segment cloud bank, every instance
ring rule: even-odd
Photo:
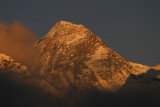
[[[25,27],[22,23],[15,21],[14,20],[13,24],[8,25],[8,24],[1,22],[0,23],[0,53],[5,53],[5,54],[10,56],[15,60],[24,64],[29,65],[29,64],[31,65],[34,59],[34,51],[33,46],[35,42],[37,39],[35,33],[29,31],[28,27]]]

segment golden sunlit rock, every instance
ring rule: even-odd
[[[47,34],[47,35],[40,39],[35,45],[38,50],[40,50],[40,57],[41,55],[40,61],[35,70],[40,73],[42,77],[47,78],[47,81],[54,86],[60,91],[67,92],[74,86],[79,91],[86,89],[95,88],[102,90],[115,91],[125,84],[125,82],[130,75],[135,72],[135,69],[123,58],[118,54],[111,49],[97,36],[88,29],[82,25],[77,25],[69,22],[61,21],[56,23]],[[61,87],[66,87],[64,88]]]

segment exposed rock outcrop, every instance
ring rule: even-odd
[[[0,72],[4,72],[5,74],[5,72],[11,74],[12,78],[13,77],[24,79],[30,78],[30,72],[28,71],[26,66],[22,65],[21,64],[14,61],[11,57],[7,56],[4,54],[0,53]]]
[[[124,84],[126,80],[131,74],[135,74],[136,72],[130,64],[122,57],[111,49],[98,37],[92,33],[92,32],[82,25],[77,25],[69,22],[61,21],[56,23],[54,27],[49,31],[47,35],[42,38],[36,43],[36,47],[40,52],[40,60],[35,70],[41,73],[42,78],[46,78],[48,82],[52,84],[56,89],[65,93],[72,89],[79,91],[80,90],[92,88],[96,88],[101,90],[105,90],[114,91],[120,88]]]

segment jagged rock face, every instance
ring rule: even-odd
[[[17,78],[26,79],[30,77],[30,72],[28,71],[26,66],[21,65],[21,64],[14,61],[11,57],[7,56],[4,54],[0,53],[0,72],[4,72],[5,73],[6,72],[10,74],[11,74],[12,77]]]
[[[136,71],[132,77],[139,77],[138,79],[143,79],[141,80],[145,81],[144,77],[148,79],[148,80],[152,80],[153,78],[153,80],[158,79],[159,81],[160,77],[159,79],[160,75],[160,64],[158,64],[152,67],[140,64],[131,62],[128,63],[134,68],[135,72]],[[136,79],[138,78],[134,78]]]
[[[47,79],[48,82],[58,90],[64,92],[64,93],[71,89],[73,89],[77,91],[85,89],[93,88],[97,88],[101,90],[105,90],[114,91],[121,87],[125,82],[131,73],[135,73],[135,71],[129,63],[123,58],[115,52],[108,47],[100,38],[96,36],[88,29],[81,25],[77,25],[64,21],[60,21],[49,31],[47,35],[40,39],[36,44],[37,49],[39,49],[40,53],[40,61],[35,70],[41,73],[42,77]]]
[[[158,63],[158,64],[152,67],[152,69],[159,70],[160,70],[160,63]]]
[[[145,73],[152,68],[152,67],[140,64],[132,62],[129,62],[129,63],[134,69],[135,70],[137,71],[133,74],[135,75],[139,75]]]

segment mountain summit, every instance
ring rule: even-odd
[[[151,106],[155,105],[159,105],[159,98],[160,94],[158,93],[160,88],[160,63],[152,67],[128,61],[115,52],[111,49],[97,36],[88,29],[82,25],[77,25],[65,21],[61,21],[56,23],[46,35],[38,41],[36,43],[34,49],[38,50],[38,54],[35,59],[34,64],[32,69],[28,70],[26,66],[20,64],[15,61],[10,57],[0,52],[0,91],[2,105],[9,106],[26,106],[24,107],[33,106],[47,107],[54,106],[67,106],[71,107],[78,106],[99,106],[103,105],[108,106],[119,106],[130,105],[134,101],[136,101],[136,104],[131,106],[144,105]]]
[[[77,25],[69,22],[63,21],[59,21],[61,22],[56,23],[47,34],[47,35],[42,38],[36,43],[36,47],[40,52],[40,60],[35,70],[40,73],[42,78],[46,78],[47,76],[47,81],[55,87],[56,89],[65,93],[66,92],[73,88],[77,90],[77,91],[85,89],[96,88],[96,89],[114,91],[120,88],[125,82],[130,75],[131,74],[135,74],[136,72],[128,62],[122,57],[111,49],[98,37],[88,29],[82,25]]]

